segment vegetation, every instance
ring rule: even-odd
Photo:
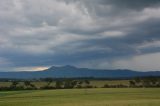
[[[120,89],[112,88],[98,88],[94,89],[87,89],[87,91],[84,89],[71,89],[51,90],[37,90],[17,91],[1,91],[0,94],[0,106],[48,106],[160,106],[160,89],[158,88],[118,88]]]
[[[160,79],[156,77],[145,77],[141,78],[137,77],[137,78],[132,79],[134,80],[130,80],[130,87],[160,87]]]
[[[25,106],[80,106],[159,106],[160,104],[160,78],[158,77],[137,77],[137,78],[118,80],[93,79],[58,79],[46,78],[42,79],[24,80],[19,80],[15,79],[9,80],[4,80],[0,82],[0,106],[21,106],[22,104]],[[49,90],[43,90],[45,89],[51,89]],[[55,90],[50,90],[53,89]]]
[[[88,79],[58,79],[46,78],[35,80],[12,80],[0,82],[0,90],[24,90],[49,89],[64,89],[81,88],[143,88],[160,87],[160,78],[158,77],[138,77],[128,80],[104,80],[96,79],[98,80]]]

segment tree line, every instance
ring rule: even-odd
[[[144,77],[140,78],[142,77],[137,77],[132,80],[129,81],[130,85],[130,87],[147,87],[145,88],[150,87],[160,87],[160,78],[158,77],[154,77],[150,76],[152,77]]]
[[[43,79],[35,80],[18,80],[14,79],[10,80],[6,80],[6,82],[11,82],[10,86],[0,87],[0,90],[29,90],[46,89],[65,89],[82,88],[97,88],[97,86],[93,86],[90,81],[89,79],[61,79],[45,78],[41,78]],[[146,87],[144,88],[153,87],[160,87],[160,77],[154,77],[150,76],[152,77],[139,77],[133,78],[128,80],[128,84],[111,84],[113,83],[108,84],[108,83],[101,87],[104,88],[137,88]],[[38,87],[32,82],[44,82],[46,83],[42,85],[44,86]],[[54,81],[54,86],[53,84]]]
[[[104,88],[159,88],[160,86],[160,77],[156,77],[151,76],[147,77],[136,77],[129,80],[129,84],[127,85],[122,84],[112,85],[106,84],[105,83]]]
[[[64,80],[54,80],[51,78],[44,78],[40,80],[44,82],[47,83],[43,85],[45,86],[40,87],[40,88],[36,86],[32,83],[33,82],[28,80],[20,81],[16,80],[10,81],[11,83],[11,85],[7,87],[0,87],[0,90],[30,90],[45,89],[65,89],[80,88],[92,88],[94,87],[90,85],[90,81],[88,80],[72,80],[68,79]],[[55,85],[54,86],[50,84],[54,83],[52,82],[55,82]]]

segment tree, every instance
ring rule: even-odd
[[[90,87],[90,82],[87,80],[84,81],[85,85],[86,88],[90,88],[91,86]]]
[[[24,81],[24,85],[27,87],[31,85],[30,81]]]
[[[83,81],[88,85],[91,83],[87,80]]]
[[[77,85],[78,81],[75,80],[71,82],[71,84],[73,87],[73,88]]]
[[[20,82],[14,81],[13,81],[11,86],[16,88],[19,83]]]
[[[158,79],[155,77],[151,77],[149,78],[152,85],[152,86],[156,86],[157,82],[158,84]]]
[[[75,87],[79,88],[82,88],[83,81],[77,81],[77,86]]]
[[[32,87],[30,88],[34,88],[36,87],[32,84],[31,83],[30,81],[24,81],[24,84],[27,88]]]
[[[79,81],[78,85],[79,83],[79,85],[83,84],[83,81]]]
[[[73,82],[69,80],[65,80],[64,83],[64,88],[73,88],[72,83]]]
[[[47,82],[47,86],[51,86],[50,85],[53,81],[53,79],[51,78],[46,78],[43,80]]]
[[[151,86],[150,81],[149,81],[145,79],[144,81],[143,79],[143,87],[150,87]]]
[[[55,86],[58,90],[59,89],[62,88],[63,82],[59,80],[57,80]]]
[[[106,84],[102,87],[107,88],[111,87],[107,84]]]
[[[135,82],[131,80],[128,82],[130,83],[130,87],[135,87]]]
[[[141,81],[142,80],[138,77],[134,79],[137,84],[138,82],[138,85]]]

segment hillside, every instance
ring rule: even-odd
[[[160,71],[157,71],[141,72],[129,70],[118,69],[116,70],[107,70],[93,69],[83,68],[79,68],[72,66],[66,65],[68,66],[64,66],[58,67],[53,66],[45,70],[41,71],[32,71],[10,72],[0,72],[0,78],[20,78],[24,79],[29,78],[44,78],[48,77],[57,78],[68,78],[83,77],[87,77],[104,78],[126,78],[130,77],[145,76],[160,76]]]

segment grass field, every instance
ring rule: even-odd
[[[158,88],[97,88],[95,89],[71,89],[51,90],[40,90],[20,91],[1,91],[0,94],[0,106],[160,106],[160,89]]]

